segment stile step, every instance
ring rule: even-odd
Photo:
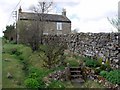
[[[75,79],[71,80],[71,82],[76,83],[84,83],[85,81],[81,78],[77,78],[79,79]]]
[[[81,68],[79,67],[70,67],[70,70],[81,70]]]
[[[72,72],[80,73],[82,71],[69,71]]]
[[[82,75],[71,75],[71,77],[82,77]]]

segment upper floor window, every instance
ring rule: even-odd
[[[57,22],[57,30],[62,30],[62,23],[61,22]]]

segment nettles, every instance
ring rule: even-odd
[[[120,70],[115,70],[111,71],[108,73],[106,79],[107,77],[107,80],[114,84],[119,84],[120,86]]]

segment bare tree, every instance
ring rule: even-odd
[[[31,8],[34,13],[35,13],[34,18],[34,22],[37,22],[33,24],[36,24],[32,26],[34,26],[34,29],[33,29],[35,32],[35,34],[34,34],[32,39],[35,39],[33,43],[35,43],[34,48],[36,51],[38,48],[39,44],[43,44],[42,40],[43,42],[43,32],[45,29],[45,24],[47,15],[46,14],[51,10],[53,5],[53,1],[41,0],[39,1],[37,6],[32,6]]]
[[[48,23],[50,21],[46,19],[48,16],[47,14],[52,8],[53,4],[52,0],[51,2],[49,2],[45,0],[40,1],[42,0],[40,0],[36,6],[32,6],[30,9],[35,13],[32,13],[28,15],[31,20],[27,20],[27,22],[23,21],[18,22],[18,26],[20,30],[19,34],[20,36],[20,42],[30,45],[32,47],[33,51],[38,50],[39,45],[42,44],[43,44],[43,33],[45,29],[46,21],[47,20]]]

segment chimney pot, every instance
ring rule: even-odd
[[[19,12],[20,14],[22,11],[21,7],[20,5]]]

